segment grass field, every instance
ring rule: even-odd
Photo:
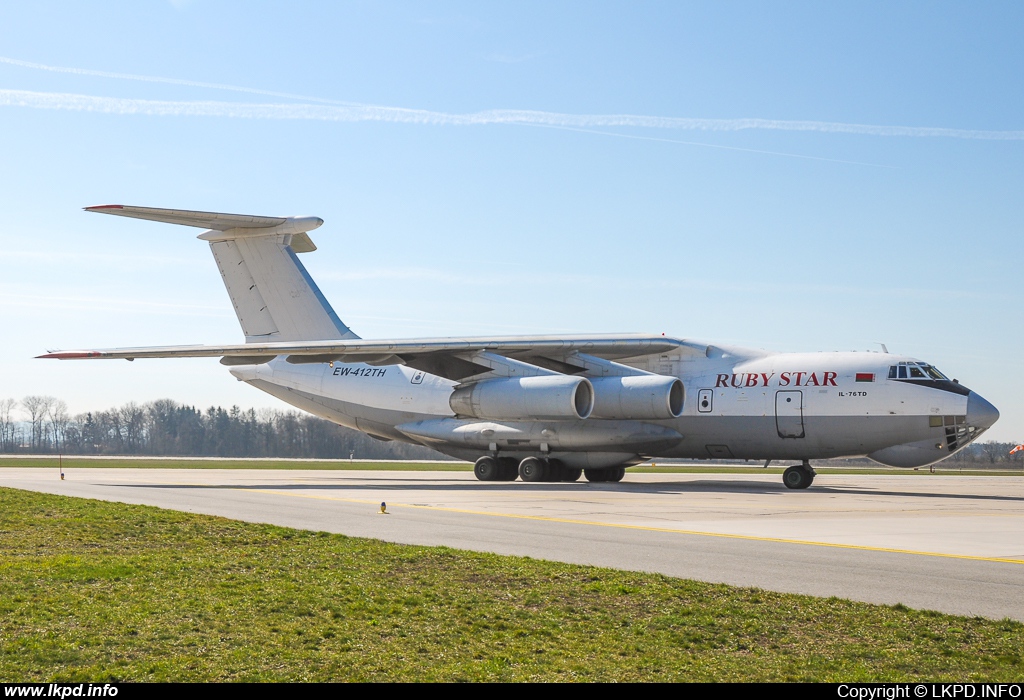
[[[699,583],[660,576],[437,548],[406,546],[144,507],[0,489],[0,681],[103,680],[488,681],[724,681],[1019,680],[1024,672],[1024,624],[934,613]]]
[[[205,458],[87,457],[71,456],[62,458],[61,463],[65,469],[112,468],[215,469],[356,470],[419,471],[472,471],[473,465],[466,462],[361,461],[357,460],[304,460]],[[950,464],[938,464],[933,474],[927,467],[918,470],[875,467],[834,465],[815,463],[815,468],[819,473],[840,474],[934,475],[973,475],[1024,476],[1020,469],[986,469],[954,466]],[[781,474],[787,464],[765,468],[759,465],[737,465],[686,463],[665,464],[656,462],[629,468],[628,473],[707,473],[734,474]],[[0,456],[0,467],[32,467],[58,469],[58,458],[54,455],[42,456]]]
[[[306,470],[380,470],[403,471],[472,471],[474,465],[464,462],[444,462],[318,460],[235,459],[205,458],[125,458],[121,457],[103,458],[63,457],[61,463],[65,469],[112,468],[210,469],[269,469]],[[0,467],[48,467],[57,470],[58,460],[56,456],[39,457],[0,457]]]

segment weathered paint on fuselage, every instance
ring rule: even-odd
[[[872,352],[768,353],[708,346],[707,352],[650,356],[622,362],[641,370],[680,377],[686,390],[683,414],[677,419],[643,422],[673,429],[682,438],[645,446],[630,445],[628,436],[607,426],[612,437],[604,446],[569,436],[584,429],[592,438],[607,421],[591,418],[584,421],[541,421],[528,424],[532,435],[555,435],[546,438],[493,441],[471,434],[475,423],[483,430],[505,422],[466,420],[466,430],[451,439],[412,439],[395,426],[455,418],[448,401],[456,382],[398,365],[375,367],[363,364],[288,364],[282,357],[264,365],[231,368],[233,375],[295,406],[335,422],[384,438],[422,443],[459,458],[474,459],[494,448],[506,456],[521,458],[533,454],[572,456],[574,463],[636,462],[642,457],[719,458],[798,460],[872,454],[896,446],[916,444],[912,457],[901,457],[907,466],[938,461],[966,444],[947,440],[949,426],[962,422],[968,411],[968,390],[947,381],[947,387],[888,379],[889,367],[914,358]],[[616,428],[631,427],[618,420]]]

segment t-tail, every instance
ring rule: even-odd
[[[317,250],[307,233],[319,227],[324,221],[316,217],[268,217],[116,205],[85,207],[86,211],[178,224],[209,229],[197,237],[208,242],[233,305],[247,343],[307,340],[346,340],[360,338],[341,321],[295,254]]]

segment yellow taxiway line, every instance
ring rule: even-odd
[[[836,543],[722,533],[595,521],[567,518],[483,511],[417,504],[395,503],[388,503],[388,508],[396,507],[421,509],[464,514],[604,527],[666,533],[713,537],[753,541],[783,543],[866,551],[916,555],[934,557],[1024,565],[1024,559],[1017,559],[966,555]],[[363,499],[343,498],[310,494],[302,494],[237,487],[230,487],[239,490],[273,495],[373,505],[377,502]]]

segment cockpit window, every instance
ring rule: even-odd
[[[947,380],[949,379],[934,367],[926,363],[912,362],[902,362],[890,367],[888,377],[892,379],[933,380]]]

